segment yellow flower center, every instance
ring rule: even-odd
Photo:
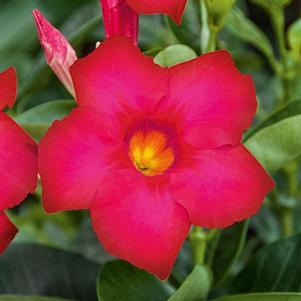
[[[139,129],[131,138],[129,144],[129,154],[130,158],[137,170],[147,176],[153,176],[161,174],[171,167],[175,160],[173,149],[168,145],[167,140],[166,134],[159,131],[153,130],[145,132]]]

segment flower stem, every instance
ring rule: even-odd
[[[190,234],[189,239],[191,244],[193,259],[195,264],[197,264],[201,265],[204,263],[206,250],[207,242],[206,236],[202,228],[195,226],[194,225],[193,229]]]

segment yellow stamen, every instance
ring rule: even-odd
[[[173,149],[167,144],[167,139],[165,134],[159,131],[153,130],[148,132],[144,132],[141,130],[135,133],[130,140],[129,147],[129,155],[135,167],[146,176],[153,176],[161,174],[172,166],[175,160]]]

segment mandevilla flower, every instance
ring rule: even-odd
[[[250,76],[241,74],[236,68],[230,55],[225,51],[212,52],[191,61],[168,68],[163,68],[153,63],[152,58],[144,56],[128,38],[115,36],[104,41],[92,54],[75,62],[71,69],[78,105],[65,120],[55,122],[39,145],[39,166],[43,187],[43,201],[46,211],[50,213],[63,210],[90,209],[93,225],[99,239],[108,252],[154,274],[163,280],[168,276],[181,246],[187,235],[192,224],[208,228],[223,228],[249,217],[258,211],[266,194],[273,188],[273,181],[256,160],[241,143],[243,131],[250,126],[256,110],[256,97],[253,82]]]
[[[9,243],[14,237],[17,232],[16,228],[11,222],[5,214],[3,210],[16,206],[25,198],[27,194],[35,190],[37,179],[37,147],[34,141],[4,112],[0,112],[0,189],[0,254],[4,251]],[[11,67],[0,74],[0,111],[7,107],[12,107],[15,101],[17,84],[15,70]]]

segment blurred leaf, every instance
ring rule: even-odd
[[[192,0],[187,2],[187,3],[184,15],[182,19],[182,22],[180,26],[174,23],[170,18],[166,17],[167,22],[170,28],[177,39],[181,43],[189,46],[198,51],[200,44],[200,34],[201,30],[200,21],[200,17],[199,12],[200,10],[198,1]]]
[[[58,101],[53,101],[43,104],[37,106],[32,108],[17,116],[15,119],[18,123],[32,135],[32,137],[38,140],[43,137],[46,132],[51,125],[53,121],[63,119],[76,105],[74,100],[56,100]]]
[[[264,247],[249,261],[247,265],[235,278],[231,283],[230,287],[231,293],[267,292],[297,292],[301,291],[300,281],[301,277],[301,263],[300,259],[301,241],[301,235],[297,235],[287,239],[283,239]]]
[[[191,60],[197,57],[196,52],[195,54],[194,50],[187,46],[185,45],[179,44],[177,45],[172,45],[159,52],[155,57],[154,60],[155,63],[160,65],[163,67],[168,67],[181,63]]]
[[[268,171],[272,173],[276,171],[280,168],[294,159],[301,153],[301,114],[284,119],[270,126],[266,127],[259,131],[246,141],[245,145],[266,169]]]
[[[217,241],[211,250],[215,254],[211,254],[210,263],[211,268],[212,266],[213,272],[215,285],[218,285],[226,279],[229,275],[233,267],[237,261],[242,252],[244,247],[247,234],[248,226],[249,222],[247,219],[246,221],[238,223],[228,228],[221,230],[221,232],[217,238],[216,237]],[[210,254],[210,248],[208,253]],[[214,245],[214,239],[213,242]]]
[[[249,139],[250,137],[260,130],[264,128],[280,121],[286,118],[294,116],[301,114],[301,99],[298,99],[290,102],[282,108],[271,115],[265,120],[260,123],[255,127],[248,132],[245,136],[245,140]]]
[[[95,281],[99,269],[99,265],[80,256],[72,253],[57,249],[49,248],[32,244],[13,244],[0,258],[0,294],[42,295],[59,297],[73,299],[80,301],[90,301],[97,300],[96,293]]]
[[[239,295],[227,296],[212,300],[213,301],[301,301],[301,294],[295,293],[259,293],[257,294],[249,294]]]
[[[256,235],[263,241],[266,243],[271,243],[277,240],[281,237],[281,227],[278,219],[274,212],[269,208],[263,206],[259,213],[252,217],[251,220],[251,227],[256,231]]]
[[[294,57],[296,61],[301,55],[301,18],[300,18],[297,20],[289,27],[288,32],[288,40],[290,47],[292,50],[293,57]]]
[[[277,64],[274,54],[272,46],[270,42],[265,35],[258,26],[245,16],[243,12],[237,8],[231,10],[227,16],[225,26],[226,29],[237,38],[247,43],[249,43],[255,47],[265,55],[271,64],[275,69]]]
[[[180,251],[173,268],[172,275],[177,281],[177,282],[182,283],[186,278],[192,271],[194,266],[193,262],[192,253],[191,247],[189,242],[185,241]]]
[[[287,6],[293,0],[250,0],[250,1],[266,10],[267,12],[271,12],[273,10],[277,8],[281,8]]]
[[[0,295],[0,301],[74,301],[70,299],[68,299],[54,298],[38,296],[30,296],[12,295]]]
[[[100,272],[97,285],[98,299],[102,301],[144,301],[166,301],[175,290],[166,283],[159,280],[150,274],[142,270],[140,270],[123,261],[114,261],[106,264],[101,272]]]
[[[167,301],[198,301],[205,300],[209,292],[211,283],[210,276],[206,267],[198,265],[196,265],[191,273],[182,284],[179,288]]]

